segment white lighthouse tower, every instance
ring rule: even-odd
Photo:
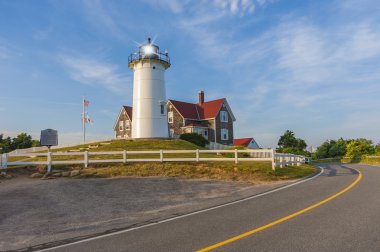
[[[170,67],[170,60],[167,52],[161,53],[158,46],[152,43],[149,37],[147,43],[139,47],[139,52],[131,54],[129,57],[129,62],[128,66],[133,70],[133,108],[132,131],[132,138],[169,138],[166,103],[165,70]]]

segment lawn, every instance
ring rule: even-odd
[[[283,168],[278,168],[273,172],[270,162],[250,161],[240,162],[236,165],[233,161],[229,162],[224,162],[187,162],[141,163],[118,164],[108,165],[95,165],[81,171],[81,175],[87,177],[113,177],[136,176],[140,177],[153,176],[160,176],[177,177],[203,179],[214,179],[230,181],[258,182],[275,181],[300,178],[311,175],[317,171],[314,166],[305,164],[300,166],[290,166]]]
[[[53,165],[53,174],[61,171],[80,170],[80,177],[114,177],[137,176],[141,177],[152,176],[162,176],[205,179],[213,179],[251,182],[283,180],[288,179],[295,179],[310,175],[316,171],[315,167],[310,165],[292,166],[283,168],[279,168],[275,171],[272,171],[271,162],[255,161],[241,161],[237,164],[232,161],[211,161],[209,162],[165,162],[161,163],[157,162],[135,163],[133,162],[125,164],[121,163],[107,163],[89,164],[89,168],[83,169],[83,165]],[[117,140],[106,142],[95,143],[53,150],[53,153],[74,151],[79,152],[83,152],[87,150],[91,152],[117,151],[128,150],[126,151],[153,150],[188,150],[205,149],[188,142],[179,139],[173,140],[160,140]],[[89,159],[122,159],[122,154],[108,155],[98,154],[100,155],[92,154]],[[141,155],[135,154],[128,154],[128,159],[143,158],[159,158],[159,154],[145,154]],[[185,157],[195,158],[195,153],[183,153],[179,154],[164,154],[164,158]],[[78,156],[53,156],[53,160],[83,160],[83,155]],[[224,157],[229,154],[220,155],[213,153],[202,153],[199,157]],[[45,161],[47,157],[32,157],[26,161]],[[27,157],[11,157],[10,160],[15,159],[24,159]],[[42,170],[40,165],[39,170]]]

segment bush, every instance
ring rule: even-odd
[[[360,161],[363,155],[374,154],[375,152],[375,148],[372,141],[362,138],[358,138],[360,139],[352,140],[347,146],[347,151],[346,156],[354,160],[355,161]]]
[[[205,147],[207,143],[208,145],[209,143],[210,142],[201,135],[196,133],[185,133],[180,135],[180,139],[190,142],[201,147]]]

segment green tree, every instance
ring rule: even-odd
[[[307,146],[305,140],[298,138],[296,138],[294,132],[290,130],[286,130],[285,132],[280,138],[278,142],[278,143],[279,148],[275,151],[282,153],[289,153],[301,155],[310,155],[310,153],[309,153],[305,150]]]
[[[347,151],[347,144],[352,140],[345,140],[341,138],[337,140],[327,140],[319,146],[313,156],[314,159],[331,158],[340,157],[345,156],[345,155]]]
[[[13,138],[12,143],[12,148],[15,149],[21,149],[28,148],[32,147],[32,137],[29,135],[25,133],[22,133],[18,135],[17,134],[16,138]]]
[[[278,142],[278,145],[280,149],[285,148],[293,147],[297,147],[297,139],[296,139],[293,131],[287,130],[285,132],[280,138]]]
[[[2,149],[0,151],[1,153],[5,153],[9,152],[13,150],[12,145],[12,139],[9,137],[5,138],[1,137],[2,138],[1,141],[0,146]]]
[[[377,146],[376,144],[375,150],[376,154],[380,154],[380,142]]]
[[[370,154],[374,154],[375,150],[372,140],[368,140],[364,138],[360,138],[355,140],[350,141],[347,145],[347,151],[346,156],[353,159],[355,161],[360,161],[360,160],[363,155]]]

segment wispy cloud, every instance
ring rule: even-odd
[[[9,43],[5,40],[1,38],[0,39],[0,59],[6,60],[4,59],[10,59],[14,57],[20,56],[22,55],[21,53],[16,46]]]
[[[214,0],[214,5],[218,8],[222,10],[225,10],[233,14],[238,14],[242,16],[245,14],[251,14],[253,13],[255,9],[255,5],[253,1],[251,0]]]
[[[99,29],[123,41],[127,40],[125,28],[123,26],[129,22],[125,22],[126,18],[125,13],[121,16],[118,9],[114,7],[111,2],[105,2],[98,0],[82,0],[83,4],[83,8],[85,16],[89,22]]]
[[[124,73],[119,71],[119,67],[113,64],[102,62],[98,60],[88,57],[83,56],[81,57],[76,57],[64,55],[60,55],[60,59],[63,64],[68,71],[72,79],[81,83],[89,85],[96,85],[101,86],[115,93],[121,95],[125,95],[122,91],[128,89],[127,87],[131,88],[131,79],[130,75]]]
[[[174,13],[178,13],[177,14],[182,12],[184,7],[188,1],[174,0],[143,0],[145,3],[153,7],[157,8],[161,10],[168,10]]]

